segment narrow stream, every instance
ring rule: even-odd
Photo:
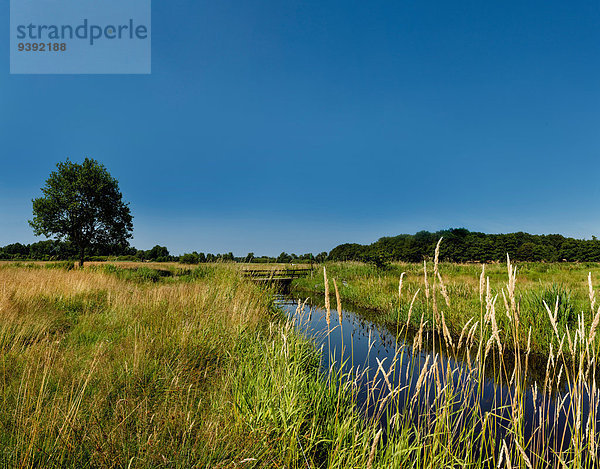
[[[479,377],[477,366],[470,368],[467,362],[453,358],[441,341],[424,340],[420,352],[413,349],[412,340],[403,341],[401,337],[396,341],[396,334],[377,322],[375,316],[366,312],[343,309],[341,323],[335,307],[331,308],[330,325],[326,321],[326,312],[317,299],[309,299],[301,306],[297,295],[278,295],[276,302],[294,322],[301,332],[312,339],[317,347],[322,350],[322,366],[325,373],[331,364],[338,367],[343,363],[345,372],[352,370],[362,378],[358,382],[357,404],[368,417],[377,419],[386,429],[387,417],[415,400],[418,381],[423,372],[430,384],[419,401],[421,406],[414,419],[433,416],[440,404],[435,398],[450,379],[456,390],[453,403],[457,415],[455,425],[462,425],[469,421],[472,413],[482,417],[489,411],[497,415],[498,426],[494,430],[498,444],[511,433],[511,406],[516,401],[514,385],[502,384],[490,376]],[[600,428],[597,393],[594,399],[596,412],[590,413],[590,392],[583,393],[578,403],[572,398],[566,385],[544,395],[541,391],[542,383],[526,387],[521,411],[524,416],[523,441],[530,442],[528,453],[544,454],[551,460],[553,453],[570,446],[573,428],[577,425],[587,425],[589,416],[596,421],[596,428]],[[439,368],[438,383],[431,383],[433,376],[431,370],[433,362]],[[582,421],[577,424],[574,409],[578,404]],[[474,430],[481,432],[481,423],[477,423]],[[377,405],[386,401],[385,406]]]

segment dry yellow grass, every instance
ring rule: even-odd
[[[269,301],[252,285],[225,271],[207,282],[143,284],[119,280],[116,276],[84,270],[17,268],[2,266],[0,270],[0,403],[0,438],[5,449],[0,449],[0,464],[11,466],[31,467],[46,461],[50,464],[76,467],[82,465],[146,467],[165,464],[169,461],[191,461],[234,449],[242,451],[245,437],[233,428],[231,409],[214,410],[214,406],[224,406],[222,387],[227,374],[221,369],[243,331],[255,329],[269,314]]]

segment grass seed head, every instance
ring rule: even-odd
[[[329,286],[326,269],[327,268],[323,267],[324,278],[325,296],[326,319],[326,320],[328,328],[330,327],[331,314],[330,305],[330,301]]]
[[[398,293],[399,297],[399,301],[401,300],[402,296],[402,290],[403,278],[405,274],[405,272],[402,272],[400,276],[399,282]]]
[[[338,318],[341,325],[342,322],[342,307],[340,295],[336,281],[335,277],[333,280],[335,290],[337,307],[338,314]]]

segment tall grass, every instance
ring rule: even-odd
[[[225,440],[217,428],[229,428],[231,423],[215,409],[223,404],[212,394],[230,378],[220,370],[232,344],[237,343],[243,329],[257,327],[257,321],[269,311],[264,298],[225,272],[212,284],[140,285],[101,273],[74,271],[2,268],[0,272],[0,409],[0,462],[8,467],[58,466],[79,467],[147,467],[155,465],[184,465],[225,455],[235,446],[235,439]]]
[[[472,311],[480,311],[481,303],[479,298],[481,265],[471,264],[452,264],[439,262],[437,270],[443,273],[444,288],[438,291],[439,298],[430,296],[429,288],[440,281],[431,262],[420,264],[395,263],[386,269],[379,269],[372,265],[355,262],[337,262],[327,264],[328,275],[338,281],[340,294],[343,300],[359,307],[371,309],[378,312],[380,321],[387,323],[392,330],[408,320],[411,327],[416,331],[420,325],[420,317],[424,312],[425,329],[433,330],[435,310],[444,309],[444,319],[453,340],[457,340],[464,326],[473,316]],[[590,309],[587,276],[590,271],[596,288],[600,278],[600,264],[538,263],[520,263],[512,266],[517,268],[518,280],[514,286],[514,301],[519,303],[519,321],[517,334],[505,334],[510,327],[508,319],[504,314],[497,317],[502,341],[513,347],[512,341],[517,340],[521,348],[526,348],[530,327],[532,331],[530,345],[534,354],[549,355],[551,341],[554,336],[552,326],[543,304],[544,299],[552,308],[558,295],[559,299],[558,327],[561,334],[566,334],[567,327],[571,330],[577,327],[577,315],[581,311]],[[489,279],[491,297],[498,295],[497,304],[504,306],[504,297],[508,302],[507,275],[506,265],[489,264],[485,266],[484,284]],[[316,270],[314,276],[295,280],[293,285],[296,291],[324,293],[323,274]],[[398,294],[399,281],[402,275],[402,298]],[[585,316],[586,326],[590,325],[591,317]],[[410,306],[412,297],[416,297],[411,310]]]
[[[543,291],[528,301],[540,301],[544,311],[539,311],[550,324],[549,351],[542,376],[531,376],[532,332],[527,333],[525,347],[521,347],[521,300],[517,295],[517,269],[507,260],[505,289],[494,294],[484,270],[480,278],[479,291],[475,296],[481,304],[470,311],[470,316],[457,337],[450,333],[445,316],[454,298],[446,292],[442,271],[435,260],[429,301],[424,305],[416,335],[406,324],[395,325],[399,342],[393,360],[385,366],[376,358],[377,368],[362,386],[366,388],[367,424],[373,434],[381,424],[384,428],[385,444],[370,453],[369,464],[381,467],[522,467],[526,468],[567,467],[598,467],[598,408],[600,404],[596,376],[598,349],[597,332],[600,321],[600,308],[595,310],[595,295],[590,275],[589,294],[590,304],[575,316],[575,326],[571,327],[566,315],[572,311],[568,296],[559,285]],[[400,298],[400,304],[412,308],[415,295]],[[425,329],[425,316],[431,317],[432,327]]]
[[[0,465],[7,467],[370,467],[595,467],[597,454],[596,425],[597,386],[595,377],[600,309],[577,313],[576,326],[560,325],[558,308],[543,298],[544,318],[550,324],[549,355],[543,380],[532,386],[529,377],[533,332],[522,344],[520,303],[514,268],[505,269],[505,300],[493,288],[494,280],[480,282],[477,271],[470,319],[456,335],[448,312],[463,297],[460,289],[446,277],[445,264],[435,262],[429,277],[429,298],[422,303],[412,285],[409,267],[401,288],[395,281],[396,306],[412,312],[396,330],[401,340],[392,361],[378,361],[378,369],[362,370],[327,349],[322,352],[296,331],[296,319],[284,320],[265,291],[245,280],[231,266],[217,266],[192,278],[172,276],[154,279],[100,269],[70,270],[3,266],[0,272]],[[329,316],[328,334],[339,334],[345,278],[330,273],[338,314]],[[482,400],[487,395],[485,375],[497,376],[492,402]],[[557,394],[557,382],[564,383],[563,394]],[[550,410],[558,398],[559,413]],[[556,425],[562,414],[567,425]],[[534,417],[527,415],[533,405]]]
[[[320,423],[311,404],[309,390],[325,386],[317,378],[318,353],[283,322],[266,294],[242,278],[232,269],[220,266],[209,276],[190,281],[140,281],[100,270],[74,270],[4,267],[0,269],[0,464],[4,467],[237,467],[269,467],[299,458],[299,439],[309,427],[298,416]],[[309,459],[315,460],[315,449],[309,444]],[[283,422],[291,429],[281,434]]]
[[[162,277],[157,281],[106,269],[71,270],[7,266],[0,267],[0,461],[1,467],[367,467],[378,467],[374,441],[376,432],[356,409],[355,382],[333,368],[330,376],[321,371],[321,353],[275,310],[268,294],[240,277],[238,272],[227,266],[216,266],[210,274],[193,279]]]

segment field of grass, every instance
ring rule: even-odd
[[[399,339],[393,361],[384,367],[380,361],[368,391],[376,414],[385,416],[387,434],[392,436],[385,449],[400,447],[414,458],[410,467],[518,467],[535,468],[598,467],[598,438],[600,403],[597,375],[600,315],[593,277],[599,273],[597,265],[541,264],[519,265],[527,279],[519,283],[514,264],[487,266],[483,274],[478,266],[439,264],[435,261],[425,280],[424,266],[400,264],[384,271],[363,264],[349,263],[328,264],[318,275],[296,281],[296,286],[313,291],[336,292],[335,298],[325,302],[328,331],[331,305],[345,298],[376,310]],[[408,448],[400,443],[407,434]],[[337,329],[334,314],[331,331]],[[414,357],[426,357],[424,363]]]
[[[480,321],[489,282],[489,296],[498,311],[505,311],[509,302],[508,273],[506,264],[486,264],[482,280],[482,264],[458,264],[440,263],[438,267],[449,301],[445,300],[439,279],[434,273],[434,262],[427,263],[427,281],[424,264],[395,263],[382,270],[373,265],[354,262],[327,263],[328,276],[337,278],[341,298],[355,305],[376,311],[380,320],[392,330],[399,324],[409,323],[415,330],[420,327],[422,316],[425,323],[425,330],[433,330],[436,318],[435,309],[444,313],[444,320],[452,337],[459,338],[466,323]],[[512,266],[517,268],[514,299],[519,318],[518,331],[512,331],[508,314],[498,314],[498,325],[501,339],[512,347],[517,340],[521,347],[526,347],[530,332],[530,346],[533,352],[547,356],[555,335],[545,302],[553,312],[558,298],[557,328],[560,334],[571,333],[578,327],[577,320],[579,313],[583,312],[585,324],[589,327],[596,312],[591,308],[588,274],[591,273],[592,288],[597,289],[600,284],[600,264],[594,263],[519,263]],[[324,293],[323,269],[315,271],[314,276],[295,280],[292,287],[300,291]],[[400,279],[403,273],[401,293],[399,291]]]
[[[0,467],[17,467],[367,467],[376,430],[355,409],[350,385],[334,373],[329,381],[319,373],[321,354],[274,308],[269,295],[241,277],[231,266],[203,266],[185,275],[156,278],[137,268],[129,272],[107,265],[72,271],[65,265],[0,266]]]
[[[295,468],[482,467],[595,467],[597,454],[595,409],[598,398],[595,374],[598,316],[590,324],[580,313],[570,333],[550,314],[552,347],[543,384],[528,385],[528,361],[531,347],[520,348],[517,290],[507,292],[508,312],[495,309],[493,297],[502,280],[500,266],[489,267],[491,289],[474,305],[483,318],[481,327],[472,321],[458,340],[454,337],[440,286],[430,285],[429,303],[410,312],[419,318],[420,329],[414,340],[415,352],[430,340],[434,350],[420,366],[404,345],[398,348],[395,360],[371,371],[372,418],[368,418],[357,408],[359,383],[365,376],[355,370],[341,373],[335,363],[326,375],[321,372],[322,355],[274,306],[269,292],[244,279],[233,265],[205,265],[186,270],[174,265],[169,275],[151,273],[151,267],[98,265],[76,270],[60,263],[51,265],[0,265],[0,466],[5,467],[283,467]],[[390,299],[395,315],[403,312],[418,284],[418,266],[397,266],[386,272],[368,271],[369,266],[335,264],[327,267],[346,298],[355,285],[374,290],[370,298],[381,300],[392,294],[377,286],[395,283],[394,270],[406,270],[401,299]],[[450,304],[468,304],[473,293],[479,300],[477,266],[440,266],[441,278],[454,278],[446,283]],[[500,376],[513,390],[507,394],[499,385],[492,407],[481,405],[483,376],[490,373]],[[566,378],[569,395],[554,414],[548,410],[553,385]],[[433,309],[434,292],[439,296],[432,319],[439,334],[426,335],[424,315]],[[458,359],[465,349],[467,374],[459,374],[447,358]],[[562,266],[547,266],[557,270],[555,281],[575,290]],[[526,393],[535,395],[533,419],[526,411]],[[523,360],[507,361],[504,356],[509,348]],[[530,281],[535,286],[539,267],[532,266]],[[585,301],[581,293],[572,292],[572,302]],[[319,286],[319,276],[302,280]],[[566,425],[557,426],[559,415],[566,415]],[[408,370],[403,380],[397,380],[400,369]],[[460,290],[458,279],[469,285]],[[406,337],[405,324],[398,331]]]

